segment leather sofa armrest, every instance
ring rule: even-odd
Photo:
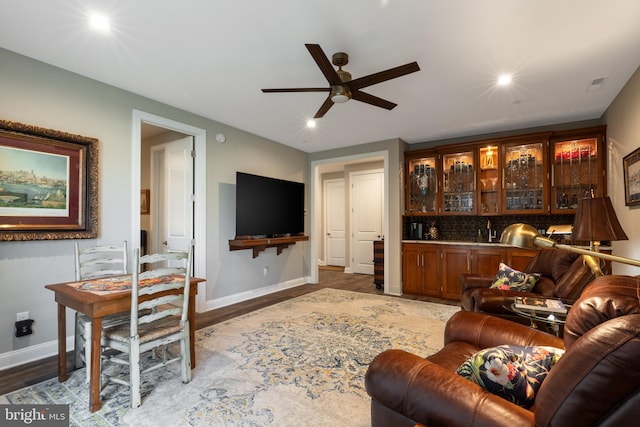
[[[449,370],[426,360],[416,355],[400,350],[387,350],[377,356],[370,364],[365,377],[365,387],[372,399],[416,422],[429,426],[446,426],[455,425],[478,426],[519,426],[534,425],[533,413],[486,391],[481,387]]]
[[[470,302],[470,304],[473,308],[471,311],[481,312],[493,314],[513,314],[504,306],[511,304],[515,296],[513,292],[496,289],[489,289],[479,288],[470,290],[466,296]]]
[[[460,277],[461,292],[464,293],[466,290],[474,288],[489,288],[493,282],[496,276],[482,276],[466,273],[462,273]]]
[[[448,321],[445,328],[444,339],[445,345],[454,341],[461,341],[469,343],[481,349],[507,344],[525,346],[550,346],[558,348],[564,348],[563,340],[555,336],[527,326],[497,317],[481,313],[461,311],[454,314]]]
[[[553,297],[548,295],[531,292],[525,292],[496,289],[484,289],[480,288],[471,290],[466,296],[470,301],[475,310],[467,310],[492,314],[503,314],[516,315],[510,308],[513,303],[516,297],[534,296],[541,297]]]
[[[459,279],[461,290],[461,296],[460,301],[462,310],[469,311],[478,311],[475,305],[475,301],[472,297],[472,293],[476,290],[480,290],[489,289],[495,277],[489,276],[484,276],[467,273],[461,274]]]

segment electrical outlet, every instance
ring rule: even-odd
[[[268,266],[265,266],[263,270],[263,275],[266,276],[268,274],[269,268]]]
[[[16,314],[16,321],[21,321],[29,319],[29,312],[27,311],[23,312],[20,312]]]

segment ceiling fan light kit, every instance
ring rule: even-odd
[[[344,103],[351,99],[351,92],[348,87],[340,85],[336,85],[331,87],[331,94],[330,96],[333,103]]]
[[[313,118],[322,118],[335,103],[344,103],[351,99],[389,110],[393,109],[397,104],[361,91],[360,89],[415,72],[420,70],[417,61],[352,80],[350,73],[341,69],[348,63],[348,54],[341,52],[333,54],[331,63],[318,44],[306,44],[307,49],[329,83],[329,87],[321,88],[293,88],[271,89],[261,89],[265,93],[302,92],[329,92],[328,96]],[[331,65],[338,66],[338,71]]]

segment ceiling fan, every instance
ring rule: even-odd
[[[271,89],[261,89],[265,93],[292,92],[330,92],[328,96],[313,118],[322,118],[335,103],[343,103],[351,99],[356,100],[389,110],[393,109],[397,104],[361,91],[360,89],[421,70],[416,62],[410,63],[352,80],[350,73],[341,69],[348,63],[348,54],[341,52],[333,54],[331,63],[319,44],[304,44],[327,80],[331,86],[320,88],[293,88]],[[338,66],[337,71],[332,65]]]

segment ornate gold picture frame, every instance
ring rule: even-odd
[[[7,121],[0,120],[0,240],[10,241],[96,238],[98,229],[98,139]]]

